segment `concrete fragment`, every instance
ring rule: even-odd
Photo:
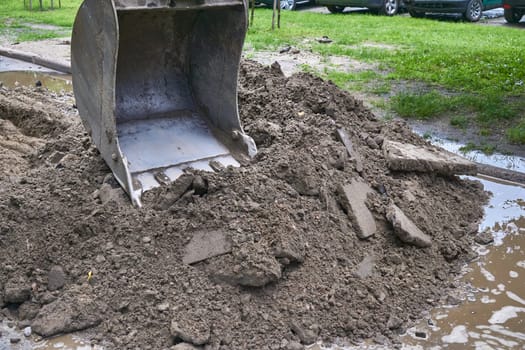
[[[362,159],[359,153],[353,146],[352,142],[350,138],[345,130],[341,128],[337,128],[337,135],[339,139],[344,145],[347,150],[348,154],[354,162],[356,171],[360,173],[363,171],[363,164]]]
[[[48,283],[47,287],[49,291],[54,291],[62,288],[65,284],[65,280],[66,276],[61,266],[53,266],[48,273]]]
[[[390,169],[397,171],[431,172],[445,175],[466,174],[476,175],[477,171],[477,167],[475,163],[447,151],[434,146],[424,145],[418,146],[387,140],[383,143],[384,154]]]
[[[394,233],[398,236],[400,240],[406,243],[414,245],[420,247],[428,247],[432,244],[431,237],[422,232],[403,212],[400,208],[393,204],[391,204],[387,211],[386,216],[389,222],[393,225]]]
[[[375,256],[371,255],[367,255],[359,264],[354,274],[357,277],[364,279],[372,275],[375,264],[376,259]]]
[[[217,256],[230,253],[232,248],[232,244],[230,238],[224,231],[218,230],[212,230],[210,231],[199,231],[194,233],[192,238],[185,248],[185,253],[183,257],[183,264],[192,264]]]
[[[49,337],[58,334],[72,332],[89,328],[98,325],[102,320],[102,315],[96,302],[90,298],[84,295],[70,300],[59,299],[49,304],[43,306],[35,319],[32,323],[32,330],[36,333],[44,337]]]
[[[184,174],[179,177],[172,183],[167,192],[162,198],[162,200],[155,207],[155,209],[160,210],[167,210],[171,206],[188,191],[190,190],[193,183],[194,175],[187,173],[189,174]]]
[[[353,179],[350,184],[338,188],[341,205],[345,210],[350,220],[355,224],[358,237],[362,239],[368,238],[376,233],[377,229],[375,220],[372,214],[366,205],[367,194],[373,191],[365,182]]]

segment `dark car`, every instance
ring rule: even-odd
[[[508,23],[519,23],[522,18],[525,14],[525,0],[503,0],[504,16]]]
[[[372,13],[384,15],[388,16],[392,16],[398,13],[400,8],[401,0],[316,0],[316,4],[326,6],[329,11],[333,13],[341,13],[347,7],[365,7],[369,9]]]
[[[295,10],[298,4],[299,5],[314,3],[314,0],[280,0],[280,5],[281,9],[290,10]],[[273,0],[257,0],[256,3],[259,3],[264,4],[271,7],[273,6]]]
[[[413,17],[424,17],[426,13],[461,13],[465,19],[471,22],[479,21],[482,15],[482,11],[488,10],[502,6],[502,0],[404,0],[409,13]]]

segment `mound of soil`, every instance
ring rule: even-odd
[[[0,168],[0,303],[6,316],[29,322],[43,336],[89,328],[84,334],[111,349],[161,349],[185,342],[208,349],[293,349],[317,340],[351,342],[372,339],[381,343],[396,343],[396,335],[444,296],[460,266],[475,256],[470,247],[486,196],[478,182],[424,173],[397,173],[389,170],[381,146],[385,139],[421,145],[426,143],[400,122],[378,120],[360,102],[330,83],[304,73],[285,78],[278,69],[244,61],[241,71],[239,99],[242,124],[260,148],[256,158],[239,168],[224,168],[212,173],[190,170],[172,185],[144,193],[142,209],[133,208],[86,135],[75,110],[65,102],[71,96],[57,96],[46,91],[21,89],[0,91],[0,152],[4,166]],[[375,219],[378,231],[368,239],[359,239],[348,208],[341,204],[340,187],[358,178],[372,187],[366,202]],[[396,204],[432,241],[431,247],[421,248],[400,242],[384,215],[391,204]],[[183,263],[191,239],[209,233],[223,242],[226,253],[190,265]],[[345,129],[363,164],[348,156],[346,148],[337,138],[337,128]]]

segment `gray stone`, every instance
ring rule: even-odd
[[[317,339],[317,333],[309,329],[305,329],[299,322],[292,321],[291,326],[292,331],[295,333],[300,340],[302,344],[309,345],[314,343]]]
[[[357,277],[364,279],[372,275],[375,264],[376,259],[375,256],[369,255],[367,255],[359,264],[354,274]]]
[[[202,348],[203,347],[199,347],[192,345],[194,344],[186,343],[180,343],[175,345],[170,348],[172,350],[201,350]]]
[[[61,266],[53,266],[49,272],[48,275],[48,283],[47,287],[49,291],[54,291],[62,288],[65,284],[65,280],[66,276]]]
[[[474,241],[479,244],[484,245],[486,245],[491,243],[494,241],[494,237],[490,231],[485,231],[478,234],[474,237]]]
[[[163,312],[168,311],[170,306],[169,303],[162,303],[157,305],[157,310],[161,312]]]
[[[31,336],[32,332],[32,331],[31,327],[27,326],[29,327],[25,327],[23,331],[23,334],[27,337]]]
[[[417,146],[388,140],[384,140],[383,149],[389,168],[396,171],[403,171],[426,172],[438,173],[446,175],[465,174],[475,175],[477,172],[477,168],[476,164],[459,156],[434,146],[426,145],[421,145]]]
[[[348,154],[354,162],[356,171],[360,173],[363,171],[363,164],[361,156],[353,146],[352,142],[350,138],[345,130],[341,128],[337,129],[337,135],[339,139],[344,145],[348,153]]]
[[[98,325],[102,320],[102,315],[96,302],[85,295],[81,295],[75,299],[69,300],[59,299],[42,307],[38,315],[32,323],[32,330],[36,333],[44,337],[49,337],[57,334],[77,331],[89,328]]]
[[[393,226],[394,232],[400,240],[406,243],[414,245],[422,248],[431,246],[432,242],[431,237],[422,232],[403,212],[400,208],[393,204],[391,204],[387,211],[386,216],[388,220]]]
[[[22,280],[16,280],[12,279],[7,282],[4,287],[4,303],[12,303],[19,304],[24,302],[30,298],[31,290],[29,285],[26,281]]]
[[[203,345],[209,342],[210,336],[210,329],[208,325],[201,319],[197,319],[188,315],[184,315],[178,319],[173,319],[170,328],[172,336],[179,338],[186,342],[196,345]]]
[[[201,176],[197,175],[198,176],[195,176],[192,183],[192,187],[196,195],[200,195],[201,196],[207,193],[208,189],[208,187],[205,181]]]
[[[99,254],[99,255],[96,256],[95,261],[100,264],[106,261],[105,257],[104,256]]]
[[[232,244],[230,238],[224,231],[218,230],[212,230],[210,231],[198,231],[194,233],[192,238],[185,248],[185,253],[183,257],[183,264],[192,264],[217,256],[230,253],[232,248]]]
[[[123,191],[120,187],[114,189],[109,183],[104,183],[98,191],[98,196],[102,204],[104,205],[110,202],[115,202],[120,204],[124,203],[127,199]]]
[[[403,320],[398,317],[394,315],[390,315],[390,316],[387,322],[387,328],[391,330],[398,329],[403,325]]]
[[[341,202],[341,206],[345,209],[350,220],[355,224],[356,232],[359,238],[364,239],[368,238],[376,233],[377,229],[375,220],[371,212],[366,205],[367,194],[373,191],[364,181],[353,179],[349,185],[339,186],[339,197]]]

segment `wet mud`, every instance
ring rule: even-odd
[[[381,146],[385,139],[419,145],[427,144],[403,122],[378,120],[363,104],[334,85],[305,73],[286,77],[278,69],[244,61],[241,71],[239,99],[242,124],[260,148],[257,157],[239,168],[218,168],[214,174],[189,169],[176,183],[144,193],[144,209],[133,208],[88,138],[70,101],[71,93],[22,88],[0,89],[0,123],[11,133],[0,142],[3,166],[0,170],[0,263],[1,317],[17,324],[29,324],[36,335],[47,337],[79,330],[92,344],[100,344],[109,349],[166,348],[186,342],[207,349],[297,349],[318,340],[326,343],[356,344],[366,340],[391,347],[413,322],[456,287],[452,281],[464,264],[478,256],[471,248],[487,196],[478,180],[421,173],[402,173],[389,171]],[[357,178],[371,186],[366,201],[378,229],[369,239],[360,239],[349,209],[341,204],[339,188]],[[221,231],[231,250],[192,265],[183,264],[188,243],[198,234]],[[400,241],[384,215],[393,203],[432,240],[431,247],[421,248]],[[359,167],[336,136],[339,129],[344,127],[361,159]]]

